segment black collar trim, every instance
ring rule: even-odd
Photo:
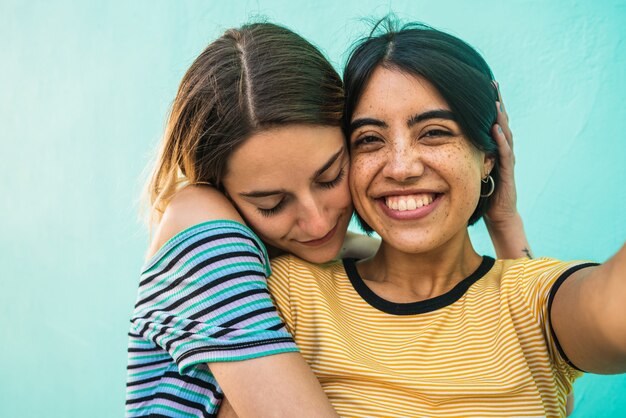
[[[352,285],[359,295],[369,304],[373,307],[383,312],[394,315],[413,315],[431,312],[447,306],[457,301],[464,295],[471,285],[481,278],[493,267],[495,260],[488,256],[483,256],[483,259],[479,267],[469,276],[461,281],[452,289],[446,293],[427,300],[407,303],[397,303],[388,301],[379,296],[368,287],[358,273],[356,266],[356,259],[344,259],[343,262],[347,275]]]

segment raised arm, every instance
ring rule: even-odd
[[[513,147],[513,136],[509,126],[509,118],[504,105],[498,83],[494,83],[498,93],[498,101],[496,102],[497,116],[496,124],[492,128],[492,136],[498,145],[500,168],[500,184],[493,197],[493,202],[485,217],[485,223],[493,243],[498,258],[513,259],[523,257],[534,258],[524,228],[523,221],[516,207],[517,198],[514,172],[515,158]],[[574,392],[568,394],[566,405],[566,416],[570,416],[574,408]]]
[[[491,238],[498,258],[512,259],[524,257],[533,258],[524,228],[523,222],[516,206],[517,199],[514,172],[515,158],[513,151],[513,137],[508,122],[508,117],[498,88],[499,99],[496,103],[497,111],[497,120],[492,129],[492,135],[498,146],[500,166],[500,182],[492,198],[491,205],[484,218],[485,223]]]
[[[565,354],[573,364],[584,371],[601,374],[614,374],[626,372],[626,244],[613,257],[600,266],[581,269],[573,274],[563,282],[554,295],[551,312],[552,327]]]
[[[337,416],[316,378],[300,354],[295,351],[242,360],[234,357],[225,361],[213,362],[207,364],[236,413],[242,418],[263,416],[282,417],[333,417]],[[231,220],[244,223],[235,209],[221,193],[209,187],[201,187],[189,187],[177,194],[169,205],[155,234],[151,251],[155,252],[166,242],[180,232],[194,225],[213,220]]]

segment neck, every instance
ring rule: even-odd
[[[385,287],[386,296],[403,302],[423,300],[435,297],[447,292],[477,269],[483,259],[476,253],[472,245],[466,229],[464,234],[459,235],[441,246],[422,253],[408,253],[393,247],[383,241],[377,253],[371,258],[358,263],[357,267],[360,275],[373,290]],[[397,293],[397,297],[392,296]]]

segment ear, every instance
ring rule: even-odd
[[[483,159],[483,169],[482,174],[483,172],[482,178],[486,178],[491,172],[492,171],[495,164],[495,156],[491,156],[486,154],[484,154]]]

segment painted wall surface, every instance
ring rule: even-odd
[[[184,71],[205,45],[226,29],[260,15],[293,28],[319,46],[340,69],[350,43],[367,31],[361,17],[379,17],[392,10],[402,18],[422,21],[462,37],[482,51],[501,84],[515,137],[519,206],[535,253],[564,259],[583,258],[603,261],[618,249],[626,237],[626,0],[413,1],[337,0],[299,1],[118,1],[96,2],[0,0],[0,154],[6,177],[0,184],[0,417],[111,417],[123,415],[127,328],[148,235],[138,216],[138,200],[147,164],[160,137],[168,108]],[[589,375],[576,382],[576,417],[617,417],[626,414],[626,375],[609,377]],[[472,229],[473,240],[480,252],[494,253],[482,224]]]

